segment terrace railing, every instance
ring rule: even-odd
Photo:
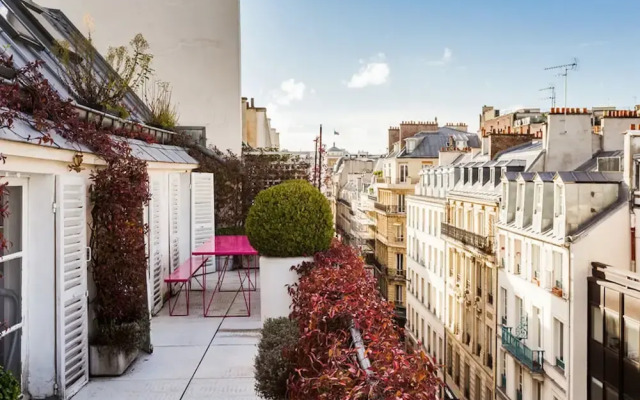
[[[511,332],[512,328],[510,327],[502,326],[502,346],[522,364],[528,368],[533,373],[544,373],[543,364],[543,360],[544,350],[533,350],[524,344],[522,340],[517,337]]]
[[[492,253],[493,243],[491,237],[482,236],[446,223],[441,223],[441,234],[456,240],[466,245],[472,246],[485,253]]]

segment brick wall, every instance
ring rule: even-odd
[[[505,150],[509,148],[529,142],[536,138],[532,135],[522,134],[511,134],[504,133],[500,134],[490,134],[488,138],[489,146],[489,155],[492,160],[498,152]]]
[[[388,152],[391,152],[393,149],[393,145],[400,140],[400,128],[396,127],[390,127],[388,131]]]

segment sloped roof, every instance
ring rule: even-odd
[[[593,155],[591,159],[588,160],[580,166],[576,168],[576,171],[596,171],[598,166],[598,158],[613,157],[622,157],[625,151],[619,150],[614,151],[600,151]]]
[[[420,132],[412,137],[420,140],[415,149],[408,155],[406,149],[400,152],[397,158],[437,158],[441,149],[448,146],[450,137],[457,141],[462,140],[467,141],[468,147],[476,148],[480,148],[480,140],[477,134],[462,131],[448,127],[439,127],[437,131],[431,132]]]
[[[622,175],[619,173],[607,173],[595,172],[573,171],[560,171],[562,172],[557,172],[556,176],[560,178],[563,182],[580,183],[620,183],[622,180]]]

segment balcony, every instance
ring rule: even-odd
[[[506,375],[507,374],[503,373],[501,375],[500,385],[499,387],[503,389],[506,389]]]
[[[565,369],[565,364],[563,359],[561,358],[556,357],[556,366],[564,371]]]
[[[492,253],[493,244],[491,238],[475,234],[475,233],[462,229],[446,223],[441,223],[441,234],[456,240],[466,245],[474,247],[483,252],[488,254]]]
[[[398,269],[385,267],[385,272],[387,276],[388,277],[392,279],[401,280],[403,281],[406,280],[406,270],[402,269]]]
[[[522,400],[522,392],[519,388],[516,392],[516,400]]]
[[[375,209],[382,211],[389,214],[403,214],[405,213],[405,209],[404,205],[386,205],[378,202],[374,202],[374,205]]]
[[[518,338],[511,333],[511,327],[502,326],[502,346],[522,364],[526,367],[533,373],[544,373],[543,364],[543,358],[544,350],[533,350],[528,347]]]

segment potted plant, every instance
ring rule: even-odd
[[[334,234],[330,204],[320,191],[306,181],[295,180],[285,182],[262,191],[256,197],[253,205],[249,211],[245,225],[246,232],[251,245],[260,253],[261,313],[263,322],[268,318],[288,316],[291,302],[287,286],[298,282],[298,274],[290,268],[313,260],[312,256],[317,252],[327,250],[330,246]]]

